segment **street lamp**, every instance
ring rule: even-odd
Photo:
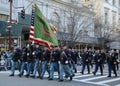
[[[9,24],[7,28],[8,28],[9,34],[9,51],[11,48],[11,26],[12,14],[12,4],[13,0],[9,0],[10,4],[10,13],[9,17],[10,15],[9,20]]]

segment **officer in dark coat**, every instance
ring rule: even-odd
[[[20,58],[21,62],[22,62],[20,72],[18,75],[20,78],[23,74],[25,69],[25,67],[27,64],[27,49],[28,48],[24,47],[22,49],[22,54]]]
[[[119,51],[115,49],[114,48],[116,58],[117,60],[116,67],[118,71],[119,69]]]
[[[40,65],[39,66],[42,54],[42,49],[40,47],[39,43],[37,43],[36,42],[35,47],[33,54],[35,59],[34,69],[32,77],[35,78],[36,74],[37,71],[39,75],[40,78],[40,70],[41,72]]]
[[[34,50],[33,45],[29,45],[28,47],[27,56],[27,70],[26,77],[29,77],[30,73],[34,72],[33,71],[33,61],[34,63],[33,52]]]
[[[116,60],[116,55],[113,49],[110,51],[108,58],[107,56],[108,69],[108,74],[109,72],[108,77],[111,77],[111,72],[113,69],[113,71],[115,75],[115,77],[117,77],[116,66],[117,58]]]
[[[80,73],[84,74],[85,67],[87,66],[88,72],[89,75],[90,73],[90,66],[89,68],[90,63],[88,62],[90,62],[89,53],[86,47],[84,50],[84,53],[82,55],[82,71]]]
[[[72,47],[69,47],[69,51],[71,54],[71,60],[72,66],[71,71],[76,72],[77,72],[77,57],[78,59],[77,55],[77,51],[76,53]]]
[[[70,60],[69,59],[70,69],[71,72],[74,76],[74,74],[75,70],[74,72],[75,68],[75,62],[76,58],[74,52],[74,50],[70,45],[67,50],[68,50],[68,56]]]
[[[53,51],[51,52],[50,65],[50,75],[49,80],[53,80],[54,76],[54,72],[55,70],[59,71],[59,64],[58,63],[60,55],[60,51],[58,47],[59,46],[54,46]],[[59,76],[59,73],[58,74]]]
[[[18,47],[17,44],[14,44],[14,50],[12,56],[12,66],[11,71],[12,73],[8,76],[14,76],[15,70],[16,67],[17,69],[18,65],[18,61],[21,56],[21,51]]]
[[[89,61],[91,62],[89,62],[91,66],[92,69],[93,67],[93,62],[92,64],[93,60],[93,53],[91,49],[91,48],[88,49]]]
[[[104,65],[106,61],[106,55],[104,50],[102,48],[101,52],[101,56],[103,59],[103,63],[102,61],[103,65],[103,69],[104,67]]]
[[[41,61],[42,61],[42,65],[41,68],[42,66],[41,71],[40,79],[43,79],[44,73],[45,75],[45,73],[47,69],[49,75],[48,64],[50,60],[50,55],[51,53],[47,46],[45,46],[44,49]]]
[[[72,78],[74,75],[74,74],[71,70],[71,59],[70,54],[71,54],[67,48],[66,46],[63,46],[62,52],[60,56],[60,69],[59,67],[60,75],[60,80],[58,81],[63,81],[63,74],[65,73],[66,76],[71,78],[69,79],[72,80]]]
[[[73,59],[75,63],[75,73],[77,73],[77,60],[80,59],[78,52],[79,51],[74,51],[74,59]]]
[[[99,49],[96,51],[96,53],[94,57],[95,65],[95,69],[93,73],[95,75],[96,75],[96,71],[97,73],[99,66],[100,68],[101,75],[103,75],[103,58],[101,53]]]

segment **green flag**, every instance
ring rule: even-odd
[[[56,33],[56,28],[51,25],[46,19],[40,10],[37,6],[36,4],[34,10],[35,8],[35,10],[34,14],[35,12],[34,17],[34,38],[42,43],[44,43],[50,46],[51,45],[58,45],[58,40],[55,33]]]

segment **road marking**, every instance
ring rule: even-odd
[[[2,73],[7,74],[12,72],[10,71],[0,71],[0,73]]]
[[[116,85],[114,86],[120,86],[120,84]]]
[[[104,86],[110,86],[106,84],[99,84],[95,82],[87,81],[80,80],[76,79],[73,79],[73,81],[81,82],[89,84],[99,85]]]
[[[88,76],[92,76],[92,74],[87,75],[75,76],[73,79],[73,81],[81,82],[89,84],[98,85],[107,86],[111,86],[106,83],[117,81],[120,80],[120,78],[114,78],[116,79],[111,78],[110,80],[106,80],[102,81],[103,79],[104,77],[104,79],[107,78],[107,74],[105,74],[102,76],[96,76],[90,77]],[[93,80],[98,80],[99,79],[101,80],[94,82],[96,81],[90,81]],[[115,86],[120,86],[120,84],[119,84]],[[84,78],[84,79],[81,78],[85,77]]]
[[[73,77],[75,78],[79,78],[84,77],[93,76],[93,74],[81,75],[81,74],[78,76]]]
[[[109,78],[109,80],[107,80],[101,81],[104,79],[101,79],[106,77],[107,79],[107,74],[106,72],[103,76],[99,75],[101,76],[95,76],[92,74],[81,75],[79,72],[74,74],[77,76],[73,77],[73,81],[81,82],[95,85],[109,86],[111,86],[106,83],[108,83],[116,81],[119,81],[120,80],[120,76],[118,79],[118,77],[114,78]],[[12,72],[10,71],[0,71],[0,74],[9,74]],[[58,78],[58,74],[56,71],[54,74],[54,78]],[[46,72],[44,76],[44,77],[48,77],[48,73]],[[89,80],[98,80],[96,79],[100,79],[100,80],[95,82],[95,81],[94,82]],[[18,74],[19,72],[20,71],[16,71],[15,74]],[[114,86],[120,86],[120,84],[117,85],[117,84]],[[97,73],[98,75],[101,73]],[[37,75],[37,74],[36,73],[36,75]],[[94,77],[91,77],[92,76]],[[84,78],[84,79],[83,80],[83,78]]]
[[[89,78],[81,80],[82,81],[87,81],[92,80],[99,79],[107,77],[108,76],[98,76],[100,77],[96,76],[98,77]]]
[[[98,84],[102,84],[112,82],[120,80],[120,78],[116,78],[114,79],[106,80],[98,82],[96,83]]]
[[[93,76],[95,75],[91,74],[82,75],[78,73],[74,75],[77,75],[73,78],[79,78],[84,77]],[[102,73],[97,73],[99,75]],[[103,73],[106,74],[108,73]],[[107,77],[107,76],[106,75],[106,77]]]

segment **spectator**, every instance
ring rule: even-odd
[[[12,54],[11,50],[7,50],[5,54],[6,62],[6,70],[10,70],[11,66],[11,54]]]

